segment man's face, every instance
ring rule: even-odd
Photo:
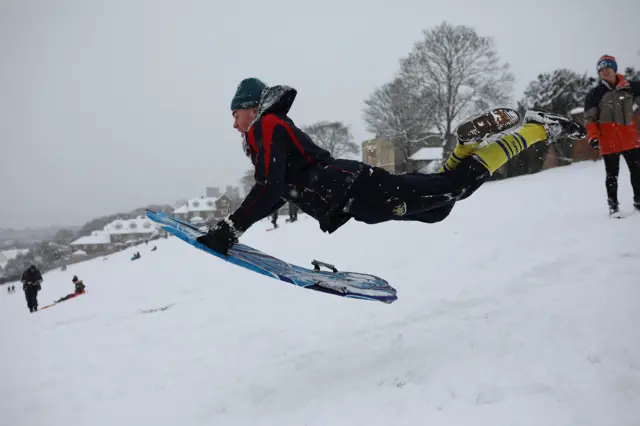
[[[615,84],[616,80],[616,74],[614,70],[611,68],[607,67],[602,69],[599,72],[600,77],[604,80],[612,84]]]
[[[234,119],[233,127],[240,132],[245,133],[248,131],[249,127],[256,116],[257,108],[249,108],[247,109],[242,109],[234,110],[232,114]]]

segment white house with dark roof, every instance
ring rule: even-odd
[[[99,252],[104,251],[110,248],[115,244],[149,239],[163,232],[159,226],[146,217],[140,216],[133,219],[119,219],[107,224],[101,231],[93,231],[90,235],[81,237],[70,244],[74,250],[82,250],[88,253]]]
[[[147,218],[139,215],[137,218],[131,219],[118,219],[108,224],[104,227],[104,231],[110,235],[112,243],[123,242],[131,240],[140,240],[147,239],[159,233],[159,227],[154,222]]]
[[[187,200],[187,203],[175,209],[172,214],[176,217],[186,221],[190,221],[194,219],[198,222],[204,221],[215,217],[216,205],[217,197],[202,197],[200,198],[195,198]]]
[[[70,244],[74,251],[77,250],[82,250],[88,253],[95,252],[100,252],[111,248],[112,244],[111,237],[109,233],[104,231],[93,231],[90,235],[81,237]]]
[[[189,199],[186,203],[175,209],[172,213],[172,215],[183,220],[198,223],[208,222],[226,216],[230,213],[231,199],[226,195],[222,195],[218,197],[205,197]]]
[[[443,158],[443,147],[422,147],[409,157],[409,159],[413,164],[413,169],[421,173],[437,173],[441,165]]]

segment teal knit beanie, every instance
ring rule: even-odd
[[[232,99],[231,104],[231,110],[243,109],[255,107],[259,105],[262,93],[266,86],[262,81],[256,78],[246,78],[240,82]]]

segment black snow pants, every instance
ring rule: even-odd
[[[603,155],[606,172],[606,186],[609,208],[618,209],[618,178],[620,167],[620,156],[624,157],[630,172],[631,182],[634,194],[634,203],[637,208],[640,208],[640,148],[624,151],[619,153],[607,154]]]
[[[416,221],[434,223],[444,220],[450,213],[457,201],[468,197],[491,177],[489,171],[473,158],[466,158],[454,171],[432,174],[410,173],[398,175],[392,174],[381,168],[372,167],[364,169],[354,184],[350,193],[347,211],[355,220],[371,224],[394,220]]]
[[[38,289],[36,285],[26,285],[24,290],[28,308],[32,312],[37,311],[38,305],[37,297]]]

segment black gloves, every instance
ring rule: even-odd
[[[235,229],[232,221],[227,218],[218,222],[215,227],[209,230],[206,235],[197,238],[197,241],[211,249],[226,256],[234,243],[238,242],[238,239],[242,232]]]
[[[597,149],[599,149],[599,139],[597,138],[593,138],[589,140],[589,144],[590,144],[592,148]]]

